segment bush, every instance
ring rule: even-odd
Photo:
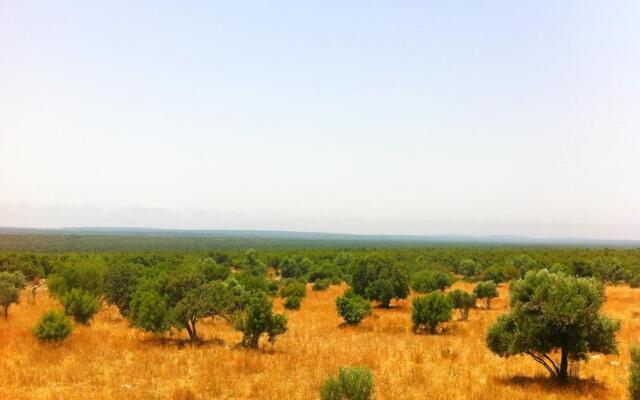
[[[447,295],[452,304],[454,308],[459,310],[460,314],[462,320],[468,320],[469,311],[472,307],[473,309],[476,305],[476,296],[470,293],[463,291],[459,289],[452,290]]]
[[[284,304],[284,307],[289,310],[296,310],[300,309],[302,298],[298,296],[289,296],[291,297],[287,297],[287,299]]]
[[[629,383],[629,395],[631,400],[640,400],[640,347],[632,347],[631,350],[631,361]]]
[[[632,278],[631,278],[629,282],[629,286],[632,288],[640,288],[640,275],[637,275]]]
[[[330,287],[331,283],[332,282],[328,279],[321,279],[316,281],[312,287],[313,291],[322,291],[326,290]]]
[[[434,292],[427,295],[414,298],[412,302],[412,314],[413,328],[414,332],[418,333],[427,329],[431,334],[435,334],[438,324],[451,320],[453,305],[448,297],[438,292]]]
[[[71,334],[73,329],[71,322],[62,312],[57,312],[52,310],[43,314],[42,318],[33,330],[33,334],[40,340],[50,342],[55,342],[63,340]]]
[[[283,334],[287,331],[287,320],[285,316],[280,314],[274,315],[272,311],[272,303],[264,293],[259,292],[252,295],[245,311],[241,314],[239,319],[236,323],[236,329],[240,330],[243,334],[242,345],[251,348],[258,348],[259,340],[262,334],[267,334],[269,342],[274,343],[278,335]]]
[[[81,289],[73,289],[63,296],[62,301],[63,302],[65,315],[72,315],[76,322],[83,324],[88,325],[93,317],[98,311],[100,307],[97,300],[89,293]]]
[[[302,282],[298,281],[290,281],[285,284],[285,286],[281,288],[280,293],[280,297],[284,298],[291,297],[297,297],[302,298],[306,296],[306,284]]]
[[[491,281],[480,281],[473,290],[473,294],[479,299],[485,299],[487,309],[490,309],[491,301],[493,298],[498,297],[497,287],[495,282]]]
[[[369,400],[373,398],[374,387],[373,386],[373,375],[370,369],[363,367],[344,367],[339,370],[338,376],[330,375],[325,381],[321,387],[320,394],[321,400]]]
[[[338,314],[344,319],[347,324],[352,325],[358,324],[367,316],[371,313],[371,305],[369,301],[349,290],[342,296],[336,298],[336,306]]]

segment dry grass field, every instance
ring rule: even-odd
[[[376,397],[381,400],[404,399],[565,399],[626,398],[626,382],[628,375],[628,348],[640,331],[640,291],[622,287],[608,287],[605,312],[622,320],[619,356],[597,356],[581,366],[581,380],[560,389],[549,381],[542,368],[527,357],[502,359],[490,354],[484,343],[484,332],[498,314],[507,311],[507,287],[501,287],[501,297],[495,300],[491,310],[472,310],[469,321],[447,323],[444,332],[436,336],[416,335],[411,331],[410,300],[404,301],[389,310],[377,309],[361,326],[344,328],[336,314],[334,300],[345,288],[333,287],[324,292],[309,291],[299,312],[286,312],[289,319],[289,331],[278,339],[274,346],[264,343],[260,351],[249,351],[235,347],[241,336],[222,321],[205,321],[198,327],[207,343],[195,346],[183,343],[184,336],[161,340],[130,328],[113,308],[104,308],[89,327],[77,326],[70,339],[58,345],[40,344],[29,331],[43,311],[59,305],[45,293],[40,293],[34,304],[29,304],[24,297],[20,305],[11,307],[8,320],[0,320],[0,399],[317,399],[320,386],[327,374],[333,373],[341,366],[369,366],[375,373]],[[455,286],[470,290],[472,286],[460,283]],[[283,310],[278,299],[276,309]]]

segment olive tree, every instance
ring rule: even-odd
[[[518,354],[527,354],[546,369],[550,375],[564,382],[568,379],[568,360],[585,360],[589,352],[597,352],[605,354],[617,353],[616,333],[620,330],[620,323],[601,314],[600,310],[604,302],[604,286],[595,279],[566,276],[562,273],[552,273],[546,270],[528,272],[525,277],[513,283],[510,290],[510,312],[499,317],[495,324],[489,328],[486,337],[486,342],[491,351],[503,357],[507,357]]]
[[[144,282],[136,291],[131,301],[129,315],[133,326],[148,332],[160,334],[167,332],[172,328],[185,329],[191,341],[199,340],[196,324],[202,318],[221,316],[228,319],[233,303],[233,292],[226,283],[219,281],[207,282],[200,269],[184,268],[164,274],[152,280]]]
[[[13,272],[0,272],[0,305],[3,310],[3,315],[6,319],[8,316],[8,310],[11,305],[19,302],[20,291],[24,288],[26,284],[24,276],[21,272],[17,271]]]
[[[374,260],[359,264],[355,269],[351,281],[351,285],[355,294],[362,296],[367,299],[379,302],[381,307],[389,309],[391,300],[408,298],[409,290],[409,277],[406,268],[396,265],[394,265],[382,260]]]
[[[466,321],[468,318],[470,309],[476,307],[476,296],[472,294],[459,289],[451,290],[447,295],[453,306],[453,307],[459,311],[461,319]]]
[[[491,300],[499,295],[497,290],[497,286],[495,282],[491,281],[480,281],[473,290],[473,294],[479,299],[485,299],[486,303],[486,308],[490,310],[491,304]]]

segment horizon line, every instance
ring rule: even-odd
[[[592,238],[569,236],[535,236],[506,233],[494,234],[458,234],[454,233],[440,234],[416,234],[394,233],[363,233],[304,230],[270,229],[228,228],[169,228],[145,226],[66,226],[44,227],[0,226],[0,234],[9,234],[3,230],[43,231],[50,230],[63,232],[68,231],[86,231],[98,233],[108,231],[115,233],[127,233],[126,231],[133,233],[146,231],[151,234],[155,231],[168,233],[175,232],[181,232],[186,233],[193,232],[212,233],[216,232],[259,233],[270,233],[314,235],[345,236],[350,236],[363,238],[372,237],[381,237],[415,239],[435,239],[439,238],[458,239],[509,239],[524,242],[528,241],[539,242],[582,242],[586,243],[609,242],[623,242],[640,243],[640,238],[633,239],[629,238]]]

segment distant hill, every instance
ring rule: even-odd
[[[536,238],[508,235],[469,236],[465,235],[371,235],[311,232],[244,230],[183,230],[148,228],[106,227],[79,227],[43,229],[12,227],[0,227],[0,249],[28,249],[33,247],[26,242],[31,242],[34,247],[40,248],[35,237],[27,238],[27,236],[48,236],[47,242],[56,242],[61,247],[66,247],[63,242],[72,241],[86,243],[98,243],[101,239],[119,248],[123,246],[114,242],[131,242],[126,248],[132,247],[136,242],[142,249],[151,248],[155,249],[164,247],[177,249],[211,247],[266,247],[270,246],[283,247],[296,247],[359,246],[365,247],[400,246],[428,246],[441,245],[486,246],[490,245],[525,246],[625,247],[640,247],[640,240],[607,240],[572,238]],[[76,249],[78,245],[70,245],[70,249]],[[76,239],[65,238],[70,236]]]

